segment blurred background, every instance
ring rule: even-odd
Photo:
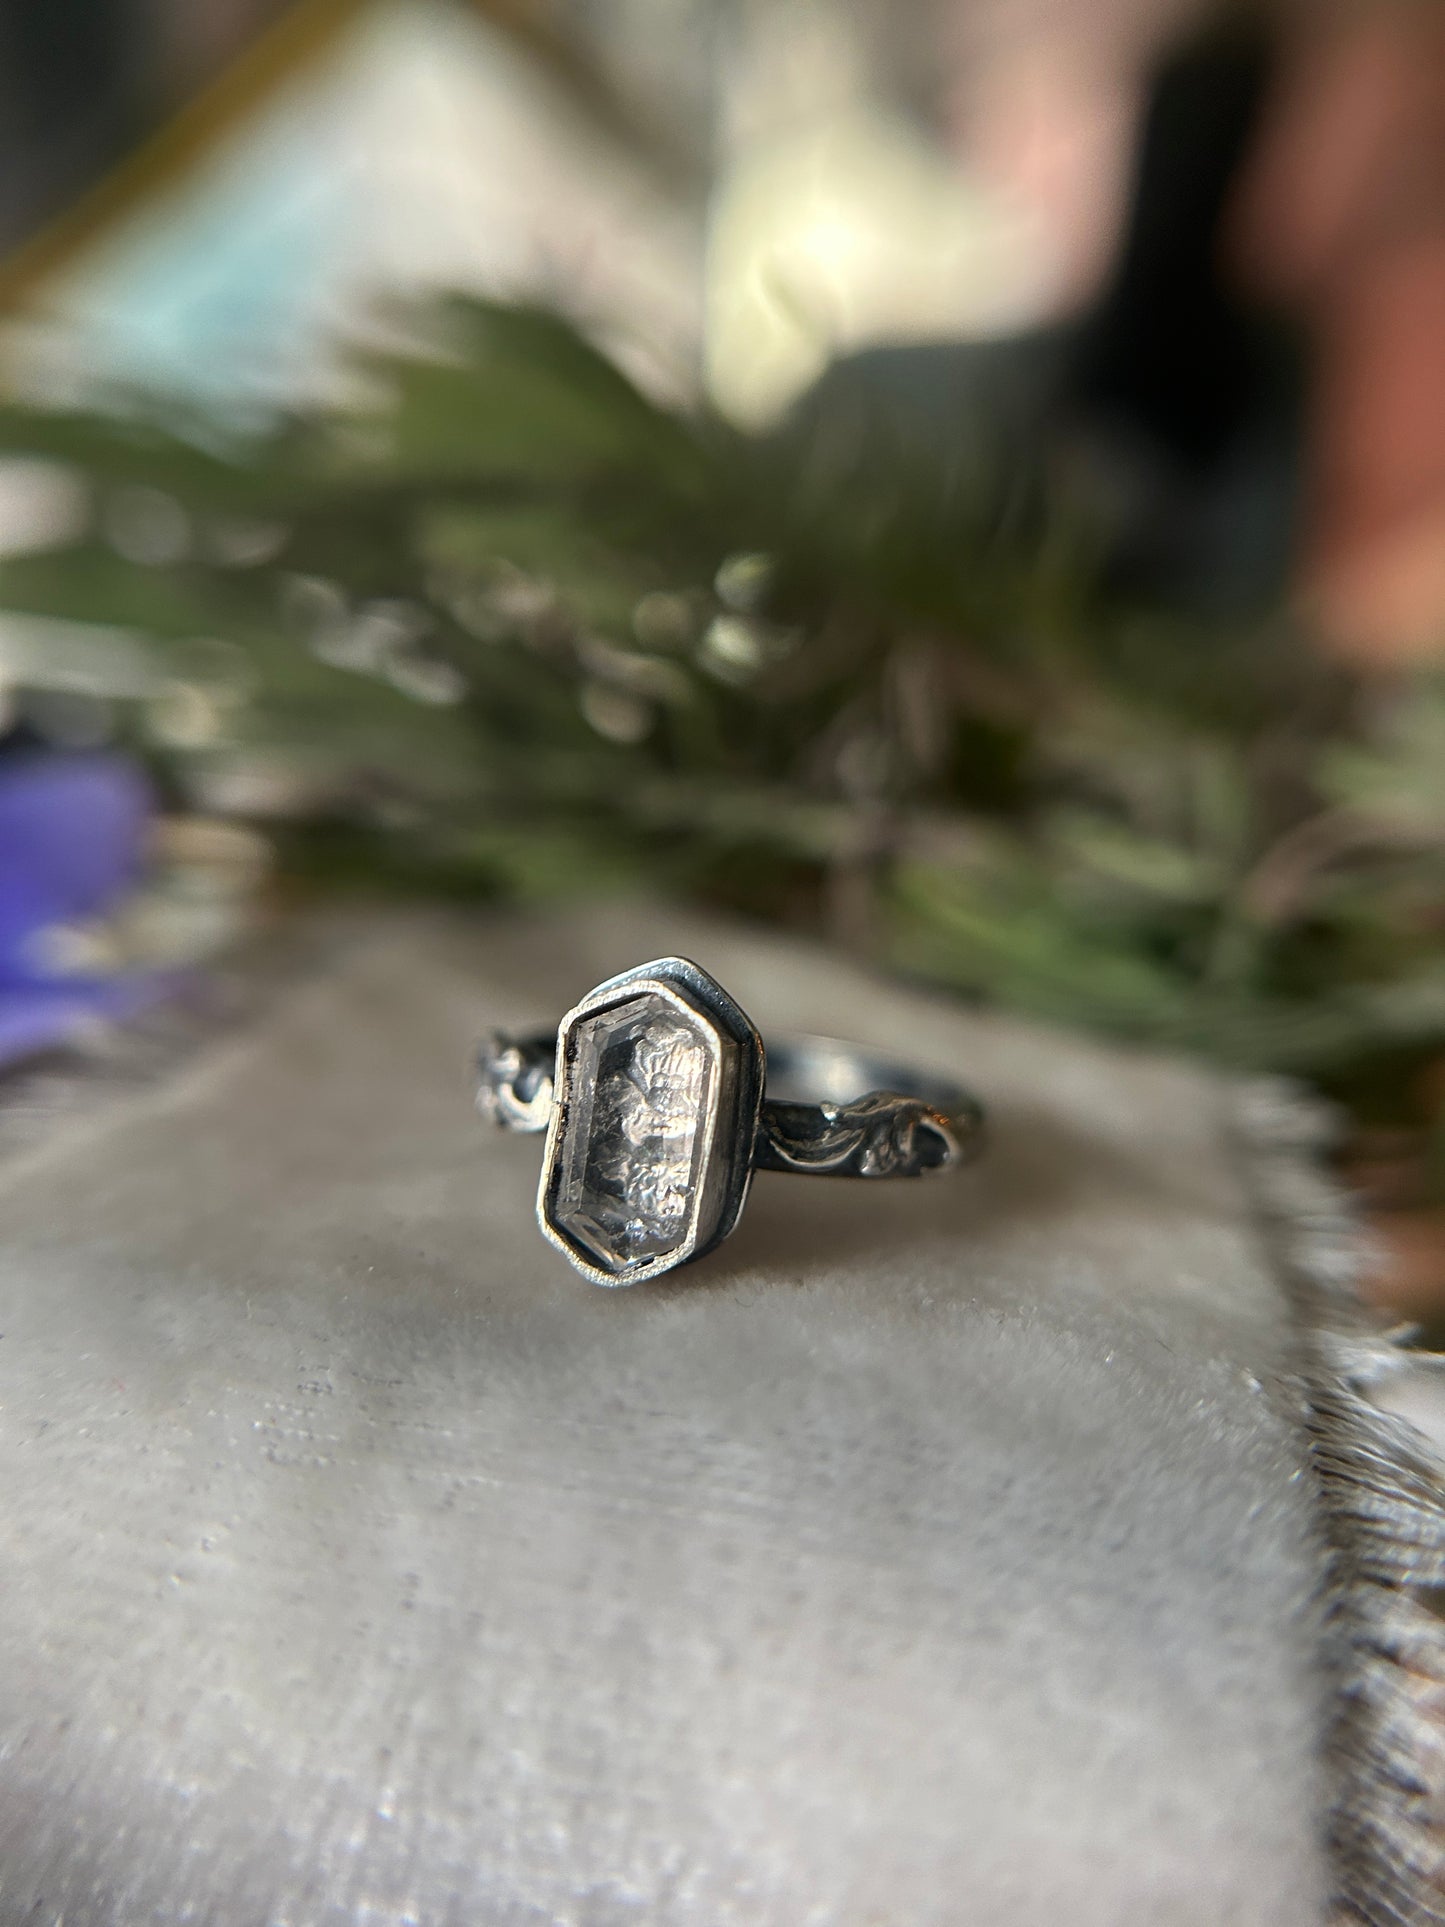
[[[1340,1107],[1342,1168],[1374,1222],[1380,1302],[1445,1334],[1445,19],[1431,0],[1209,5],[1200,0],[6,0],[0,11],[0,1058],[15,1074],[103,1049],[108,1027],[201,995],[213,967],[298,906],[343,895],[499,903],[666,891],[804,929],[957,994],[1308,1084]]]

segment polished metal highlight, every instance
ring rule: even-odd
[[[737,1224],[754,1170],[852,1177],[913,1177],[962,1164],[982,1147],[984,1114],[974,1098],[957,1086],[828,1040],[806,1039],[767,1048],[746,1014],[709,974],[685,959],[665,958],[629,971],[598,986],[565,1016],[556,1032],[521,1038],[494,1033],[479,1055],[478,1109],[506,1130],[547,1133],[536,1213],[544,1234],[589,1280],[609,1286],[638,1284],[694,1260],[720,1243]]]

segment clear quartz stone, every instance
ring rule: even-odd
[[[552,1212],[556,1226],[609,1270],[619,1271],[673,1251],[686,1237],[702,1148],[702,1125],[712,1073],[712,1059],[703,1029],[660,995],[648,993],[579,1020],[572,1031],[569,1109],[558,1149]]]

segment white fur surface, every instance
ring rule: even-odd
[[[196,1921],[223,1927],[652,1927],[1317,1927],[1325,1912],[1317,1520],[1293,1389],[1295,1333],[1226,1128],[1224,1092],[1198,1070],[962,1012],[790,943],[646,910],[463,929],[394,920],[157,1086],[60,1130],[0,1171],[0,1531],[0,1927]],[[711,968],[764,1028],[830,1031],[964,1073],[991,1103],[993,1151],[967,1176],[880,1186],[762,1176],[735,1239],[676,1283],[611,1293],[584,1284],[542,1243],[531,1217],[539,1144],[492,1134],[470,1112],[469,1051],[486,1027],[544,1021],[613,970],[675,950]]]

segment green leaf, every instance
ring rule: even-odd
[[[1220,862],[1212,856],[1133,831],[1121,824],[1075,810],[1056,811],[1048,820],[1048,838],[1064,862],[1082,864],[1100,876],[1143,895],[1191,905],[1217,899],[1227,881]]]

